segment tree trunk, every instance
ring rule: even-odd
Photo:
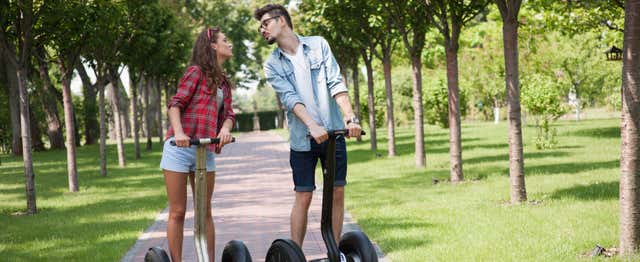
[[[377,147],[375,117],[375,109],[374,90],[373,71],[371,58],[366,55],[363,55],[363,60],[364,60],[367,72],[368,97],[369,121],[370,130],[371,148],[372,152],[377,155]]]
[[[156,84],[157,95],[156,104],[156,116],[157,122],[158,142],[161,147],[163,144],[163,131],[162,110],[162,85],[159,83],[162,81],[157,81]]]
[[[353,91],[354,107],[354,112],[356,116],[359,119],[361,119],[361,112],[360,103],[359,90],[358,75],[359,77],[357,57],[352,60],[356,61],[353,63],[352,70]],[[362,141],[362,137],[357,137],[357,141],[360,142]]]
[[[505,78],[506,83],[507,103],[509,130],[509,153],[510,165],[509,169],[510,179],[510,197],[511,203],[516,203],[523,202],[527,200],[524,172],[524,164],[522,135],[521,112],[520,96],[518,55],[518,12],[521,2],[517,1],[509,0],[509,6],[499,6],[502,14],[507,14],[503,17],[503,36],[504,46],[505,68],[506,73]]]
[[[423,120],[422,91],[422,75],[421,71],[422,65],[420,56],[411,56],[412,66],[413,90],[413,101],[415,133],[415,140],[414,144],[415,148],[415,163],[416,167],[424,167],[426,162],[424,142],[424,124]]]
[[[624,255],[630,255],[638,252],[640,245],[640,14],[640,0],[626,0],[625,13],[623,56],[622,89],[621,146],[621,154],[620,165],[621,169],[620,188],[620,252]]]
[[[459,88],[458,76],[457,45],[457,36],[454,40],[449,38],[445,38],[447,68],[448,90],[449,127],[450,135],[450,170],[451,180],[453,183],[462,181],[464,177],[463,175],[461,151],[461,138]]]
[[[11,148],[14,156],[22,156],[21,128],[20,121],[20,105],[19,100],[15,99],[9,99],[10,113],[12,133],[12,146]],[[4,62],[6,66],[6,70],[8,89],[9,90],[8,94],[10,98],[19,97],[19,85],[17,75],[17,70],[15,65],[10,62],[8,58],[4,58]]]
[[[76,155],[76,137],[75,130],[76,132],[74,117],[74,111],[70,86],[72,69],[67,69],[60,63],[61,72],[63,72],[62,83],[63,103],[65,123],[66,135],[67,166],[68,176],[68,184],[70,192],[77,192],[79,188],[77,178]]]
[[[47,135],[49,139],[51,149],[60,149],[64,148],[64,140],[62,132],[62,125],[58,116],[57,99],[56,101],[55,91],[51,83],[48,66],[44,59],[38,59],[38,65],[39,75],[43,83],[40,94],[42,102],[42,108],[45,114],[47,125]],[[44,57],[45,55],[44,47],[39,47],[39,56]]]
[[[105,87],[104,82],[99,78],[97,82],[98,86],[98,90],[99,94],[98,93],[99,100],[98,104],[100,121],[99,122],[100,127],[99,128],[100,152],[100,164],[101,176],[106,177],[107,173],[106,152],[106,127],[105,104],[105,93],[104,95]]]
[[[150,96],[151,86],[156,81],[155,78],[151,78],[147,81],[146,81],[144,93],[144,105],[145,109],[144,111],[145,127],[145,131],[147,138],[146,150],[148,151],[152,150],[152,142],[151,127],[152,121],[149,100]]]
[[[36,118],[33,110],[30,109],[29,112],[30,127],[31,131],[30,130],[31,143],[32,149],[35,151],[42,151],[46,150],[44,143],[42,139],[42,131],[38,123],[39,122]]]
[[[111,88],[113,98],[111,103],[112,109],[112,114],[114,122],[114,127],[115,137],[117,148],[117,152],[119,167],[126,167],[126,161],[124,155],[124,150],[123,135],[120,105],[120,92],[119,81],[117,76],[112,76],[110,80],[112,89]]]
[[[392,157],[396,155],[395,142],[395,126],[393,100],[392,96],[393,94],[392,90],[391,75],[391,50],[384,50],[383,53],[383,60],[382,58],[385,82],[386,98],[386,106],[387,112],[386,116],[387,120],[388,152],[388,156]]]
[[[19,91],[20,113],[21,135],[23,160],[24,166],[25,182],[27,205],[27,213],[32,214],[37,213],[35,182],[35,176],[32,163],[31,144],[31,132],[29,115],[30,116],[27,90],[27,69],[23,66],[18,66],[17,72],[18,86]]]
[[[135,159],[141,159],[139,140],[139,130],[140,124],[139,126],[138,109],[138,91],[139,85],[142,81],[138,79],[138,82],[135,81],[133,76],[130,79],[131,101],[132,120],[133,124],[133,135],[134,141]]]
[[[96,143],[96,139],[99,135],[99,124],[97,120],[98,111],[99,111],[98,107],[96,104],[96,87],[98,83],[96,81],[96,85],[92,85],[89,77],[83,65],[84,64],[79,63],[76,67],[83,84],[83,111],[84,116],[83,116],[85,128],[85,145],[91,145]]]
[[[130,138],[131,136],[131,124],[129,120],[129,107],[130,101],[128,97],[127,93],[124,87],[124,84],[118,76],[118,81],[120,88],[119,87],[120,93],[119,92],[120,103],[120,111],[121,115],[120,115],[122,131],[122,135],[123,139]]]

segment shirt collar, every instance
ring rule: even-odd
[[[310,48],[310,46],[306,39],[296,34],[296,36],[302,45],[305,56]],[[285,55],[284,51],[279,47],[277,49],[277,53],[279,54],[279,58],[283,58]]]

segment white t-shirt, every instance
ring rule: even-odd
[[[299,43],[298,47],[295,55],[290,55],[285,52],[282,53],[290,60],[293,66],[296,83],[296,90],[302,99],[307,111],[312,118],[318,125],[323,126],[323,122],[320,117],[319,110],[317,103],[314,99],[314,93],[312,83],[310,65],[304,55],[302,43]]]

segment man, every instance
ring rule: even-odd
[[[278,46],[267,59],[263,66],[267,80],[277,93],[280,100],[287,109],[288,126],[290,137],[290,163],[294,179],[295,200],[291,214],[291,232],[292,240],[302,247],[307,225],[307,214],[315,187],[314,174],[318,158],[324,162],[328,135],[326,130],[345,129],[345,124],[349,131],[348,137],[359,137],[361,132],[360,122],[353,112],[346,87],[343,82],[338,65],[326,40],[320,36],[304,37],[296,35],[293,31],[293,26],[288,11],[281,5],[269,4],[255,11],[254,16],[260,23],[259,31],[267,42]],[[344,187],[346,183],[347,160],[345,138],[339,137],[336,144],[336,170],[335,187],[333,195],[333,231],[337,244],[341,235],[344,213]],[[308,133],[313,138],[308,138]]]

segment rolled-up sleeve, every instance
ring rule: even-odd
[[[344,84],[339,65],[336,60],[327,41],[322,37],[321,43],[322,51],[324,59],[326,72],[327,84],[330,91],[330,95],[333,97],[339,93],[348,92],[346,85]]]
[[[302,99],[296,91],[294,87],[291,83],[275,72],[272,65],[266,62],[263,67],[264,69],[266,80],[270,84],[277,94],[281,102],[287,109],[291,112],[296,104],[304,104]]]
[[[197,66],[190,66],[187,70],[182,77],[179,82],[176,93],[167,104],[167,108],[176,107],[183,111],[184,109],[189,103],[196,89],[202,74],[200,70]]]

